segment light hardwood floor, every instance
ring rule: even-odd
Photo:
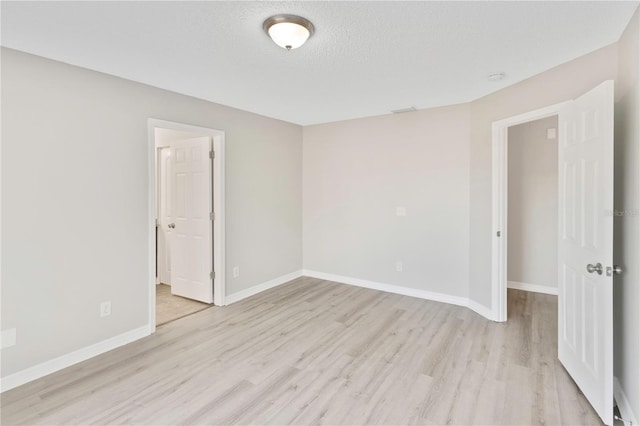
[[[581,424],[600,424],[597,416],[556,359],[556,297],[509,289],[509,321],[505,324],[493,323],[465,308],[308,278],[302,278],[223,308],[214,307],[167,324],[152,336],[2,394],[2,424],[305,424]]]
[[[210,307],[211,305],[197,301],[172,295],[170,285],[160,284],[156,286],[156,325],[162,325],[167,323]]]

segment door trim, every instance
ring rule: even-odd
[[[156,258],[155,253],[156,195],[157,155],[155,139],[155,128],[161,128],[192,133],[211,137],[215,157],[213,161],[213,204],[215,212],[215,220],[213,224],[214,265],[215,277],[213,281],[214,305],[222,307],[225,303],[226,288],[225,277],[225,183],[225,131],[157,119],[148,118],[148,212],[147,216],[148,224],[148,313],[148,326],[150,334],[155,332],[156,300],[156,280],[155,276],[156,266]]]
[[[156,254],[155,252],[156,260],[156,284],[161,284],[163,281],[161,276],[163,272],[160,263],[160,258],[161,248],[159,242],[160,213],[162,201],[160,188],[161,189],[162,174],[161,170],[162,166],[162,161],[161,157],[163,149],[169,149],[169,146],[156,141],[155,145],[156,151],[156,171],[155,175],[156,195],[155,205],[156,211]],[[171,284],[171,280],[163,282],[165,284]]]
[[[540,119],[559,114],[560,110],[571,101],[564,101],[550,106],[500,120],[492,123],[492,222],[490,232],[492,240],[492,320],[498,322],[505,322],[507,318],[507,255],[508,173],[508,127]],[[496,235],[500,231],[500,238]]]

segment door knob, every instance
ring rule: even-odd
[[[175,223],[170,223],[169,225],[168,223],[168,228],[173,229],[175,228]]]
[[[594,273],[595,271],[598,275],[602,275],[603,271],[603,267],[601,263],[597,263],[596,265],[590,264],[588,264],[586,268],[589,273]]]

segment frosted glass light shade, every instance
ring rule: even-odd
[[[284,22],[284,23],[273,24],[269,30],[269,35],[276,44],[289,50],[297,48],[304,44],[308,38],[310,34],[307,29],[300,25],[293,23]]]
[[[278,15],[269,18],[264,22],[263,27],[265,31],[276,44],[288,50],[294,49],[302,46],[313,33],[314,28],[310,21],[298,16],[292,15]]]

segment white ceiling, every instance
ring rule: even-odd
[[[604,46],[617,41],[637,6],[637,1],[463,2],[189,2],[13,2],[1,1],[2,45],[16,49],[303,125],[385,114],[392,110],[413,106],[419,109],[470,101]],[[303,47],[289,52],[275,45],[262,30],[263,19],[280,12],[303,15],[314,23],[317,32]],[[487,81],[487,74],[504,71],[508,78],[498,83]]]

